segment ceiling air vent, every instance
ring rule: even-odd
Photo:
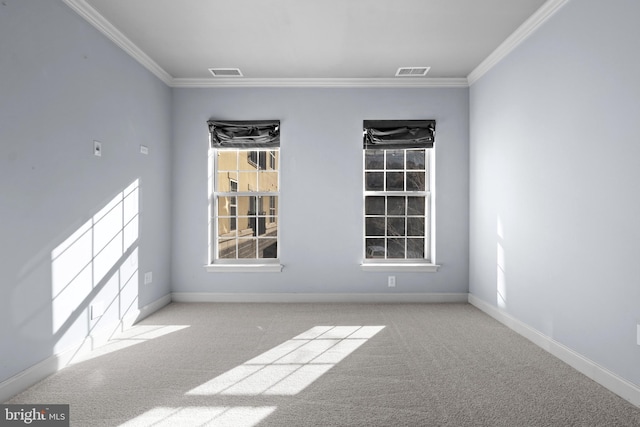
[[[243,75],[241,71],[237,68],[209,68],[209,70],[213,75],[215,77],[243,77]]]
[[[429,71],[430,67],[402,67],[397,70],[395,77],[415,77],[426,76],[427,72]]]

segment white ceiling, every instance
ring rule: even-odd
[[[167,83],[205,82],[219,80],[209,73],[208,68],[239,68],[247,80],[321,80],[368,81],[396,79],[449,80],[466,79],[501,47],[523,38],[564,1],[546,0],[63,0]],[[394,77],[399,67],[422,67],[431,67],[426,77]]]

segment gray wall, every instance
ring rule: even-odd
[[[314,293],[441,292],[467,293],[468,280],[468,88],[416,89],[369,89],[236,88],[232,89],[173,89],[174,169],[173,193],[172,288],[174,292],[281,292]],[[397,273],[397,288],[387,288],[387,273],[361,271],[363,215],[362,176],[362,119],[437,119],[436,173],[437,261],[443,266],[438,273]],[[284,270],[280,273],[207,273],[203,267],[207,262],[207,161],[208,133],[205,121],[210,118],[227,119],[281,119],[281,184],[280,219],[281,231],[280,252]]]
[[[636,21],[640,14],[640,2],[629,0],[584,0],[568,2],[553,18],[470,89],[471,142],[470,173],[470,293],[489,303],[502,308],[514,317],[630,381],[640,386],[640,348],[636,343],[636,326],[640,318],[640,199],[637,192],[640,179],[638,124],[640,117],[640,27]]]
[[[0,7],[0,265],[0,382],[60,351],[80,343],[89,332],[113,330],[128,308],[125,299],[136,307],[148,304],[169,293],[170,257],[170,114],[171,92],[168,88],[61,2],[48,0],[5,0]],[[53,292],[53,256],[62,243],[135,180],[139,180],[139,200],[129,199],[138,207],[140,231],[128,230],[134,240],[125,253],[107,258],[97,256],[88,266],[97,276],[97,261],[105,274],[94,283],[74,264],[79,258],[66,254],[67,266],[58,264],[57,278],[65,277],[72,292],[63,299],[57,297],[67,283],[57,283],[57,291]],[[89,306],[96,302],[103,303],[105,313],[98,319],[88,319]],[[153,271],[153,283],[143,286],[138,283],[138,273]],[[103,141],[103,156],[99,158],[92,155],[93,139]],[[139,144],[146,144],[150,150],[148,157],[139,154]]]

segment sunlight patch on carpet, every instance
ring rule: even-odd
[[[186,395],[218,395],[249,396],[266,395],[289,396],[298,394],[383,329],[385,326],[316,326],[260,355],[187,392]]]
[[[139,416],[120,425],[120,427],[164,427],[189,426],[214,425],[218,427],[254,427],[273,412],[277,407],[157,407],[146,412]]]
[[[138,325],[119,334],[115,337],[110,339],[105,345],[98,347],[92,351],[85,354],[78,354],[70,363],[71,365],[89,360],[131,347],[138,344],[164,336],[190,327],[189,325]]]

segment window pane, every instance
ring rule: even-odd
[[[266,169],[267,165],[267,161],[266,156],[267,158],[267,152],[265,151],[260,151],[258,152],[259,156],[259,160],[258,165],[259,163],[259,169],[263,169],[262,170]]]
[[[258,224],[258,220],[256,216],[250,216],[246,219],[248,220],[247,229],[250,229],[253,236],[257,236]]]
[[[236,259],[236,240],[234,239],[222,238],[218,240],[218,258],[227,259]]]
[[[386,150],[386,169],[404,169],[404,150]]]
[[[385,196],[368,196],[365,200],[365,213],[368,215],[385,215]]]
[[[277,239],[273,238],[269,238],[267,239],[258,239],[259,249],[259,258],[277,258]]]
[[[255,214],[256,204],[256,197],[250,196],[236,196],[237,202],[237,209],[238,215],[245,216],[249,214]]]
[[[365,232],[367,236],[385,236],[385,217],[367,217],[365,220]]]
[[[277,227],[275,226],[276,222],[276,218],[274,216],[273,221],[270,221],[270,217],[266,216],[259,216],[258,219],[258,233],[260,237],[275,237],[277,233]]]
[[[246,157],[241,157],[244,161],[240,161],[240,170],[254,170],[258,169],[259,160],[258,158],[259,156],[258,151],[246,151]]]
[[[407,236],[424,236],[425,229],[424,224],[424,217],[418,217],[414,218],[410,217],[411,218],[407,218]]]
[[[366,172],[366,185],[365,189],[368,191],[383,191],[384,173],[382,172]]]
[[[406,183],[407,191],[425,191],[425,172],[407,172],[406,177],[407,182]]]
[[[267,218],[267,223],[268,229],[270,234],[276,235],[277,233],[277,229],[278,219],[277,215],[273,214],[275,215],[268,215]]]
[[[385,258],[385,246],[384,239],[366,239],[366,258]]]
[[[425,169],[425,150],[407,150],[406,156],[406,169]]]
[[[387,199],[387,215],[405,215],[405,196],[389,196]]]
[[[244,239],[238,239],[238,258],[243,259],[256,259],[256,240],[258,239],[252,238],[247,239],[243,238]]]
[[[216,190],[222,192],[226,192],[237,191],[238,179],[238,173],[235,171],[224,171],[217,173],[216,186]]]
[[[404,191],[404,172],[387,172],[386,175],[387,182],[386,183],[386,191]]]
[[[365,169],[384,169],[384,150],[365,150]]]
[[[233,211],[236,206],[237,206],[237,202],[236,197],[218,197],[218,212],[217,216],[230,216],[234,214]]]
[[[268,154],[269,168],[273,170],[277,170],[278,166],[278,151],[276,150],[272,150],[274,151],[269,151]]]
[[[424,244],[425,240],[420,238],[411,238],[407,240],[407,258],[414,259],[425,258]]]
[[[264,202],[268,205],[269,209],[267,213],[269,222],[274,223],[277,221],[278,207],[277,209],[278,197],[276,196],[267,196],[266,199],[268,199],[268,202]]]
[[[238,180],[238,191],[257,191],[257,172],[244,171],[239,173]]]
[[[251,226],[253,223],[253,219],[256,217],[240,216],[238,217],[237,218],[237,228],[238,232],[242,233],[244,230],[245,234],[247,230],[251,230]]]
[[[425,216],[425,197],[420,196],[416,197],[411,197],[411,195],[408,199],[408,210],[407,215],[416,215]]]
[[[405,236],[405,217],[391,217],[387,219],[387,235],[392,236]]]
[[[264,192],[269,191],[278,191],[278,172],[270,172],[262,171],[258,173],[258,191]]]
[[[235,237],[236,232],[234,228],[236,217],[219,217],[218,220],[218,236]]]
[[[230,171],[237,170],[237,161],[238,151],[218,151],[218,171]]]
[[[388,244],[388,258],[405,258],[405,239],[393,238],[388,239],[387,246]]]

